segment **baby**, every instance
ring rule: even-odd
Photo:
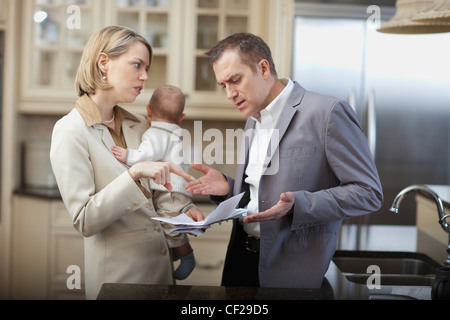
[[[179,153],[181,140],[176,131],[184,118],[184,112],[185,98],[181,90],[177,87],[166,85],[155,90],[147,107],[147,117],[150,127],[143,135],[139,149],[125,149],[114,145],[112,152],[118,160],[130,166],[140,161],[161,161],[170,162],[187,172],[190,164],[182,164],[174,162],[175,152]],[[150,180],[150,188],[154,190],[153,201],[157,214],[162,217],[172,217],[178,215],[188,208],[194,207],[192,200],[192,195],[185,190],[186,180],[179,176],[171,174],[171,183],[173,188],[171,192]],[[174,273],[174,279],[181,280],[186,279],[195,267],[195,259],[187,236],[183,233],[169,233],[167,224],[163,224],[168,244],[173,250],[174,260],[181,259],[180,265]]]

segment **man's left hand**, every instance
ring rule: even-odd
[[[252,214],[248,216],[244,219],[244,223],[250,223],[271,221],[276,220],[292,212],[293,207],[295,202],[295,195],[291,192],[281,193],[279,202],[275,205],[267,210],[263,212]]]

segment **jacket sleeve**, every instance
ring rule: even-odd
[[[301,191],[295,192],[295,202],[292,229],[299,229],[306,226],[339,220],[349,217],[358,216],[374,212],[380,208],[383,201],[382,189],[377,170],[367,144],[367,140],[350,106],[344,102],[336,101],[331,107],[327,118],[325,138],[325,151],[327,164],[338,180],[337,186],[313,192]]]
[[[146,205],[149,201],[140,190],[125,168],[122,173],[103,187],[99,187],[96,183],[96,174],[90,156],[88,143],[85,136],[70,123],[66,121],[57,123],[53,129],[50,157],[52,166],[62,198],[71,217],[74,226],[78,232],[87,237],[91,236],[101,231],[125,215],[133,212]],[[105,159],[105,175],[107,166]]]

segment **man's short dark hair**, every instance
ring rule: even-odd
[[[268,61],[271,72],[273,76],[277,76],[275,65],[272,56],[271,51],[267,44],[258,36],[248,33],[236,33],[218,42],[215,46],[205,53],[208,58],[210,63],[212,64],[219,59],[224,52],[228,50],[236,50],[242,60],[242,62],[251,67],[253,71],[256,71],[256,66],[260,61],[264,59]]]

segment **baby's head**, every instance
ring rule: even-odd
[[[164,86],[157,88],[154,92],[147,107],[147,117],[148,121],[163,121],[176,124],[180,124],[184,118],[185,97],[182,91],[177,87],[169,85],[164,85]]]

